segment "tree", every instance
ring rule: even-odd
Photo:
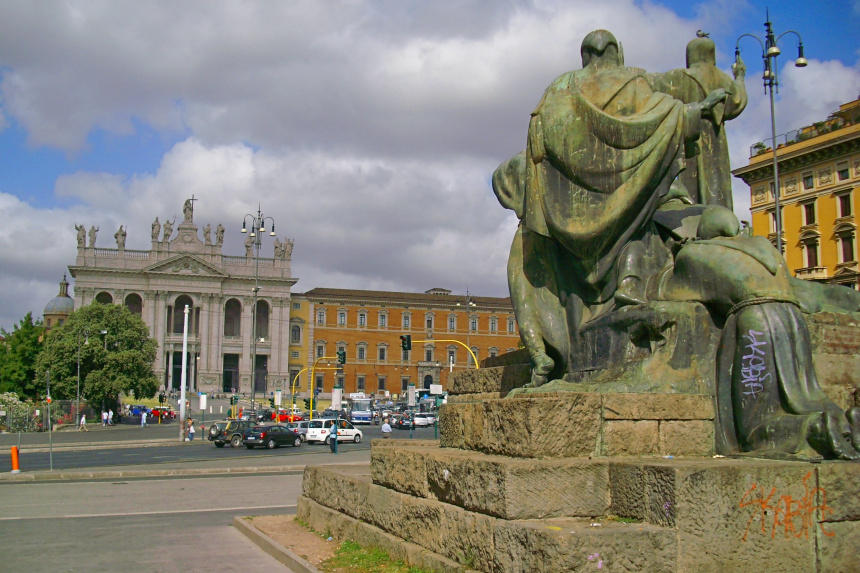
[[[0,329],[3,339],[0,343],[0,392],[14,392],[21,398],[35,398],[37,393],[35,366],[38,356],[43,348],[42,338],[44,331],[41,320],[34,321],[30,312],[13,328],[13,332],[9,333],[4,329]]]
[[[46,370],[50,371],[52,398],[74,400],[77,395],[77,368],[80,355],[80,394],[93,408],[110,407],[117,403],[120,392],[142,398],[154,397],[158,387],[158,381],[151,369],[157,350],[157,342],[149,336],[149,329],[142,319],[121,305],[95,303],[73,312],[64,325],[51,331],[46,341],[45,347],[36,364],[36,376],[41,380],[45,379]]]

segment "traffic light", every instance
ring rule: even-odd
[[[159,394],[159,404],[163,404],[165,401],[165,397],[164,393],[160,393],[162,394]]]
[[[275,402],[274,398],[271,398],[269,399],[270,407],[274,408],[275,406]]]
[[[235,405],[238,404],[238,396],[233,395],[230,399],[230,403],[231,405]]]
[[[306,410],[310,410],[311,408],[311,403],[310,399],[304,399],[304,405]]]
[[[402,335],[400,336],[401,342],[401,347],[403,350],[407,350],[407,351],[412,349],[412,346],[411,335]]]
[[[338,350],[336,354],[337,354],[337,362],[342,365],[345,364],[346,360],[346,354],[345,350]]]

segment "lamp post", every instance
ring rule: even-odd
[[[778,90],[778,73],[777,58],[780,54],[780,50],[777,44],[782,37],[790,33],[798,37],[798,57],[795,62],[795,67],[805,67],[808,63],[804,55],[802,39],[799,33],[793,30],[789,30],[776,37],[767,11],[767,20],[765,24],[765,38],[764,42],[758,36],[751,34],[743,34],[737,39],[735,51],[736,64],[741,65],[739,41],[745,37],[751,37],[758,41],[762,48],[762,57],[764,69],[763,78],[765,93],[769,93],[771,121],[773,161],[773,176],[775,211],[776,248],[782,254],[782,225],[779,195],[780,197],[776,134],[775,109],[774,93]]]
[[[80,339],[82,334],[85,338],[84,345],[88,345],[88,339],[89,331],[78,331],[77,336],[77,382],[76,405],[76,422],[80,429],[80,364],[81,360],[80,356],[81,350],[81,343]]]
[[[248,231],[246,225],[250,217],[251,223],[251,231],[248,238],[252,240],[252,245],[254,249],[255,268],[253,296],[252,319],[251,376],[252,396],[252,405],[255,416],[256,414],[256,403],[255,399],[256,385],[256,360],[258,336],[257,333],[257,304],[259,288],[259,253],[261,246],[262,235],[266,230],[265,225],[268,220],[271,224],[270,236],[276,236],[274,220],[270,217],[265,217],[262,213],[258,204],[258,211],[256,215],[250,214],[246,214],[243,220],[241,232],[246,234]]]
[[[469,349],[471,349],[470,343],[471,321],[471,315],[470,317],[471,310],[477,306],[472,300],[472,299],[467,287],[467,290],[465,303],[465,307],[467,322],[467,339],[466,344]],[[459,302],[455,305],[459,308],[463,306]],[[469,356],[467,356],[467,363],[468,365]]]

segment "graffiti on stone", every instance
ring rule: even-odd
[[[774,486],[769,489],[753,483],[742,497],[739,505],[741,509],[752,508],[742,539],[745,543],[749,535],[758,529],[762,535],[767,535],[769,530],[771,539],[775,539],[780,532],[784,538],[809,538],[810,529],[814,529],[815,521],[825,536],[831,537],[836,535],[825,528],[824,518],[834,511],[827,506],[825,489],[818,487],[809,487],[813,474],[810,470],[802,480],[804,492],[802,497],[795,497],[790,494],[783,494]],[[754,525],[758,521],[758,528]]]

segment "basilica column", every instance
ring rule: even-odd
[[[216,379],[217,393],[223,391],[223,358],[224,312],[226,300],[222,293],[213,295],[212,303],[217,309],[213,314],[212,336],[210,342],[210,370],[216,373]]]
[[[174,348],[174,344],[168,344],[166,350],[168,353],[168,367],[166,387],[169,389],[173,389],[173,383],[172,379],[173,375]]]
[[[242,341],[242,353],[239,364],[240,392],[246,392],[250,393],[252,389],[254,372],[254,366],[251,362],[251,350],[254,333],[254,329],[252,323],[252,313],[254,298],[249,296],[242,297],[243,304],[241,329]]]

